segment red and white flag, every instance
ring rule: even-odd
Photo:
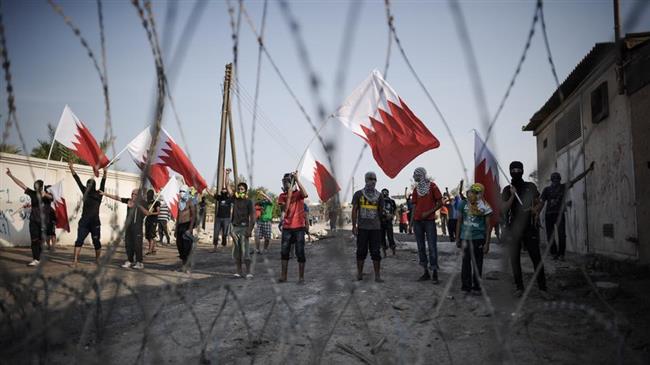
[[[177,217],[179,197],[179,193],[181,185],[178,180],[175,176],[172,176],[160,192],[161,199],[165,202],[168,207],[175,221]]]
[[[498,167],[496,159],[483,140],[479,136],[475,131],[475,146],[474,157],[475,163],[474,182],[483,184],[485,188],[484,198],[492,208],[493,212],[490,220],[493,225],[497,223],[500,216],[500,192]]]
[[[164,128],[161,128],[160,138],[157,146],[158,146],[153,163],[157,164],[161,164],[168,167],[182,176],[188,186],[193,186],[198,192],[202,192],[207,186],[206,182],[181,148],[171,137]]]
[[[307,149],[303,161],[302,167],[300,173],[305,179],[315,185],[318,194],[321,201],[325,202],[341,190],[335,179],[323,164],[316,160],[314,158],[309,149]]]
[[[440,144],[438,140],[414,114],[406,104],[383,78],[379,70],[373,70],[369,77],[354,90],[334,115],[339,120],[354,133],[358,135],[371,147],[374,159],[387,176],[393,178],[409,163],[415,158],[426,151],[437,148]]]
[[[52,209],[54,209],[56,217],[56,228],[60,228],[70,232],[69,221],[67,211],[67,207],[65,199],[63,197],[63,179],[57,183],[49,187],[47,191],[53,196]]]
[[[146,164],[147,153],[151,142],[151,135],[150,130],[148,127],[140,133],[127,145],[127,149],[136,165],[142,170]],[[151,163],[148,178],[155,191],[160,191],[170,179],[170,175],[167,167],[161,164]]]
[[[82,121],[78,119],[76,115],[71,110],[66,104],[61,116],[55,133],[54,138],[63,145],[74,152],[78,157],[88,163],[93,169],[95,176],[99,176],[99,169],[108,165],[109,161],[91,133]]]

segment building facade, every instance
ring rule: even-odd
[[[566,206],[567,250],[579,253],[593,253],[645,263],[650,263],[650,47],[650,34],[627,35],[622,43],[620,53],[615,43],[598,43],[588,53],[540,110],[535,113],[523,130],[534,132],[537,142],[538,177],[542,188],[550,183],[550,173],[557,171],[562,175],[563,182],[567,182],[582,172],[593,163],[593,171],[567,191]]]

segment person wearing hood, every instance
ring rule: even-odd
[[[414,208],[413,217],[413,227],[417,244],[419,259],[419,263],[424,269],[424,273],[417,281],[425,281],[430,280],[435,284],[439,284],[438,273],[437,240],[437,236],[435,220],[435,214],[442,206],[442,195],[436,184],[428,177],[425,169],[421,167],[417,167],[413,174],[413,179],[416,184],[412,197]]]
[[[538,237],[537,218],[540,206],[539,201],[539,191],[534,183],[523,180],[524,165],[518,161],[514,161],[509,166],[510,174],[512,178],[510,185],[505,187],[502,192],[502,213],[505,218],[505,229],[507,233],[508,240],[507,244],[510,248],[510,257],[514,279],[516,287],[515,296],[519,297],[523,294],[524,288],[520,259],[522,245],[526,248],[536,271],[540,265],[537,281],[538,287],[544,298],[548,297],[544,268],[542,263]]]
[[[305,221],[304,200],[308,198],[308,194],[299,180],[297,171],[285,174],[282,179],[282,188],[283,192],[278,196],[278,204],[283,214],[281,221],[282,228],[281,243],[281,274],[278,282],[287,282],[288,263],[290,256],[291,247],[295,244],[295,256],[297,259],[299,267],[299,276],[298,283],[304,283],[304,275],[306,258],[305,253],[305,234],[306,226]],[[298,186],[295,189],[294,184]]]
[[[175,235],[179,256],[182,262],[181,271],[189,272],[190,268],[189,259],[194,241],[193,230],[197,216],[196,207],[192,202],[189,191],[189,188],[184,184],[179,191],[179,195],[178,210],[176,222]]]
[[[394,200],[390,197],[389,190],[385,188],[381,190],[381,191],[384,202],[383,207],[383,212],[381,224],[382,249],[384,258],[386,255],[387,248],[391,249],[393,256],[396,254],[396,246],[394,238],[393,224],[397,209],[397,205]]]
[[[492,228],[490,221],[490,217],[492,213],[492,207],[482,198],[486,188],[481,183],[476,183],[472,185],[467,193],[467,200],[462,202],[459,209],[460,213],[455,233],[456,245],[463,253],[461,273],[461,290],[466,293],[474,292],[476,294],[481,294],[480,280],[482,273],[483,261],[484,255],[489,252],[490,240]]]
[[[50,217],[50,206],[53,199],[52,195],[44,190],[44,184],[42,180],[36,180],[33,185],[33,189],[28,188],[24,183],[13,175],[8,167],[6,173],[24,192],[24,194],[30,196],[31,208],[29,219],[29,230],[31,242],[32,260],[27,266],[39,266],[43,242],[45,241]]]
[[[100,183],[99,189],[96,188],[96,181],[92,178],[88,179],[84,185],[74,169],[73,163],[68,161],[69,168],[83,196],[82,200],[83,202],[82,214],[78,224],[77,239],[76,237],[73,260],[73,266],[76,267],[78,263],[81,250],[85,239],[90,234],[95,251],[95,260],[97,264],[100,258],[101,246],[100,238],[101,226],[99,211],[103,195],[98,191],[104,191],[107,173],[107,168],[103,168],[103,174]]]
[[[382,241],[382,219],[384,215],[384,197],[376,188],[376,182],[377,180],[375,172],[367,172],[365,175],[365,187],[354,193],[352,200],[352,232],[356,236],[357,244],[356,258],[357,262],[357,280],[363,280],[363,266],[369,250],[372,259],[375,277],[375,281],[381,283],[382,281],[380,271],[381,256],[380,249]]]
[[[213,252],[216,252],[219,242],[219,236],[221,233],[221,245],[226,247],[227,241],[227,237],[229,236],[232,216],[233,193],[229,183],[229,176],[231,169],[227,168],[225,171],[224,181],[220,192],[214,194],[215,204],[215,215],[213,235]]]
[[[561,183],[561,175],[557,172],[553,172],[550,177],[551,185],[543,189],[540,199],[545,206],[545,225],[547,238],[547,242],[553,242],[550,248],[550,252],[553,256],[554,260],[564,260],[566,245],[566,232],[564,212],[561,208],[564,200],[566,190],[571,188],[577,182],[587,175],[594,167],[593,161],[589,168],[571,180],[566,184]],[[557,226],[557,240],[552,239]]]
[[[145,238],[148,242],[148,250],[146,255],[155,255],[156,251],[155,242],[156,230],[158,223],[158,216],[160,212],[160,201],[156,200],[154,191],[150,188],[146,193],[146,204],[147,210],[151,213],[146,216],[145,221]]]
[[[100,190],[99,193],[106,197],[120,202],[127,205],[127,211],[124,228],[125,236],[125,246],[127,259],[121,267],[124,268],[132,268],[138,270],[144,269],[143,260],[143,223],[145,219],[156,215],[147,209],[148,202],[144,198],[141,193],[139,188],[136,188],[131,191],[131,196],[128,198],[120,198],[119,196],[107,193]]]
[[[250,253],[250,239],[255,223],[255,209],[252,201],[248,196],[248,185],[243,182],[238,182],[233,206],[232,221],[232,228],[233,248],[232,255],[236,265],[236,272],[234,275],[237,279],[244,276],[248,279],[254,277],[250,271],[251,258]],[[242,270],[242,260],[245,265],[245,274]]]

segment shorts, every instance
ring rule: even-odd
[[[259,221],[258,221],[256,226],[255,229],[256,236],[258,239],[262,239],[270,240],[272,235],[272,225],[270,221],[265,222]]]
[[[75,242],[75,247],[82,247],[85,240],[89,233],[91,235],[92,243],[96,251],[101,249],[100,235],[101,231],[101,224],[99,220],[91,220],[83,219],[79,221],[78,228],[78,233],[77,238]]]
[[[47,225],[46,230],[46,236],[51,237],[49,236],[54,236],[56,235],[56,231],[55,222],[52,221]]]
[[[305,254],[305,230],[302,228],[298,229],[286,229],[282,230],[281,249],[281,260],[289,260],[292,243],[295,245],[295,255],[299,263],[305,263],[306,259]]]
[[[148,240],[152,240],[155,238],[156,234],[156,230],[158,221],[155,219],[146,219],[145,224],[145,238]]]

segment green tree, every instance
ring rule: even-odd
[[[78,157],[69,149],[57,141],[54,141],[54,145],[50,159],[56,161],[71,161],[76,164],[88,165],[89,164]],[[32,149],[31,156],[44,159],[47,159],[51,146],[51,141],[53,141],[56,129],[53,125],[48,123],[47,125],[48,133],[48,140],[37,139],[38,145]],[[100,149],[105,152],[110,145],[110,141],[101,141],[99,144]]]
[[[20,147],[11,144],[5,143],[0,143],[0,152],[14,154],[20,154],[22,151]]]

